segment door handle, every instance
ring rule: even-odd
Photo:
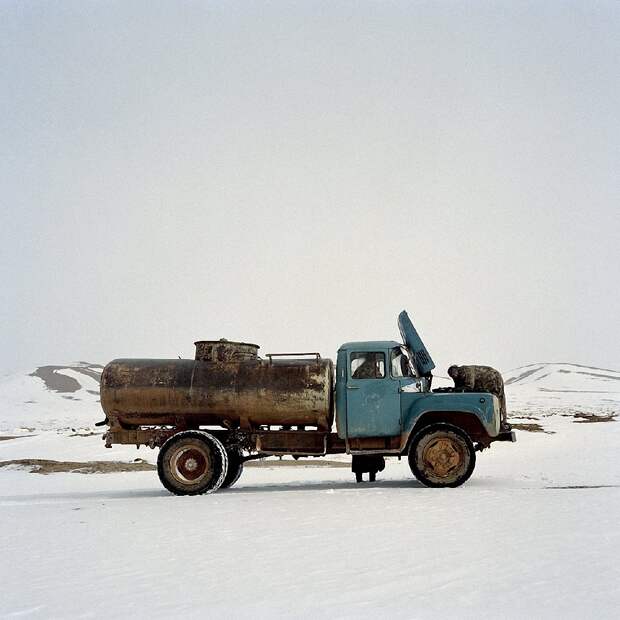
[[[357,386],[347,385],[347,389],[360,389],[359,386]]]

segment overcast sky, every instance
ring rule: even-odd
[[[104,363],[114,357],[192,357],[194,339],[240,339],[261,344],[261,352],[317,350],[331,358],[344,340],[398,339],[397,313],[406,307],[442,373],[450,363],[483,363],[505,370],[531,362],[558,360],[620,369],[620,250],[620,3],[616,2],[129,2],[5,1],[0,4],[0,280],[0,370],[80,360]]]

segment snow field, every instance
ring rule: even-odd
[[[390,459],[376,483],[356,484],[349,468],[298,467],[247,467],[236,487],[204,497],[174,497],[162,488],[155,471],[105,474],[57,473],[43,476],[13,466],[0,468],[0,528],[3,533],[0,560],[0,618],[431,618],[617,618],[620,607],[620,527],[620,469],[618,465],[620,394],[610,370],[597,374],[573,365],[541,365],[520,383],[506,386],[511,421],[542,427],[543,432],[517,431],[517,444],[500,443],[479,454],[473,477],[460,489],[426,489],[413,479],[405,460]],[[0,442],[0,461],[37,458],[64,461],[112,460],[130,462],[138,457],[155,464],[157,451],[125,445],[106,450],[99,435],[72,435],[91,432],[103,413],[79,372],[66,372],[84,386],[69,399],[45,389],[39,378],[14,376],[0,381],[0,434],[21,436]],[[584,421],[581,415],[610,417],[611,421]]]
[[[617,452],[617,423],[575,424],[561,418],[556,435],[520,432],[518,444],[497,444],[480,455],[474,477],[460,489],[426,489],[411,477],[406,461],[390,460],[378,483],[356,485],[348,469],[289,467],[248,467],[236,487],[207,496],[177,497],[167,494],[153,472],[95,475],[65,474],[42,475],[0,468],[0,523],[5,536],[0,578],[3,585],[0,616],[24,615],[32,618],[103,617],[313,618],[319,615],[334,618],[522,618],[527,617],[580,618],[593,613],[598,618],[615,618],[620,604],[618,553],[620,549],[620,473],[614,465]],[[52,433],[43,436],[0,442],[0,460],[34,454],[38,441],[50,459],[82,441],[92,455],[99,437],[71,438]],[[110,452],[115,458],[156,455],[155,451],[97,448],[96,459]],[[577,450],[586,443],[597,446],[595,451]]]

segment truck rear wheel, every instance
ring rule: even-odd
[[[165,442],[160,451],[157,464],[159,477],[164,487],[171,492],[177,495],[195,495],[213,492],[220,488],[226,476],[228,469],[228,460],[226,451],[220,441],[212,435],[203,431],[184,431],[174,435]]]
[[[238,480],[243,472],[244,464],[241,452],[235,448],[226,449],[228,460],[228,470],[220,488],[228,488],[234,485]]]
[[[422,429],[413,439],[410,445],[408,456],[410,468],[417,479],[428,487],[456,487],[462,485],[471,475],[474,469],[476,458],[474,446],[468,435],[458,427],[444,423],[436,423]]]

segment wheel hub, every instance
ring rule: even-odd
[[[199,479],[204,476],[209,468],[209,463],[208,456],[199,449],[191,447],[179,450],[172,460],[172,470],[177,478],[184,482],[195,482]]]
[[[196,470],[198,467],[198,463],[196,459],[192,458],[188,458],[186,462],[185,463],[185,467],[188,471],[192,472]]]
[[[458,445],[449,438],[438,438],[427,446],[424,451],[423,458],[424,463],[428,465],[435,475],[444,478],[454,471],[462,463],[463,457]]]

